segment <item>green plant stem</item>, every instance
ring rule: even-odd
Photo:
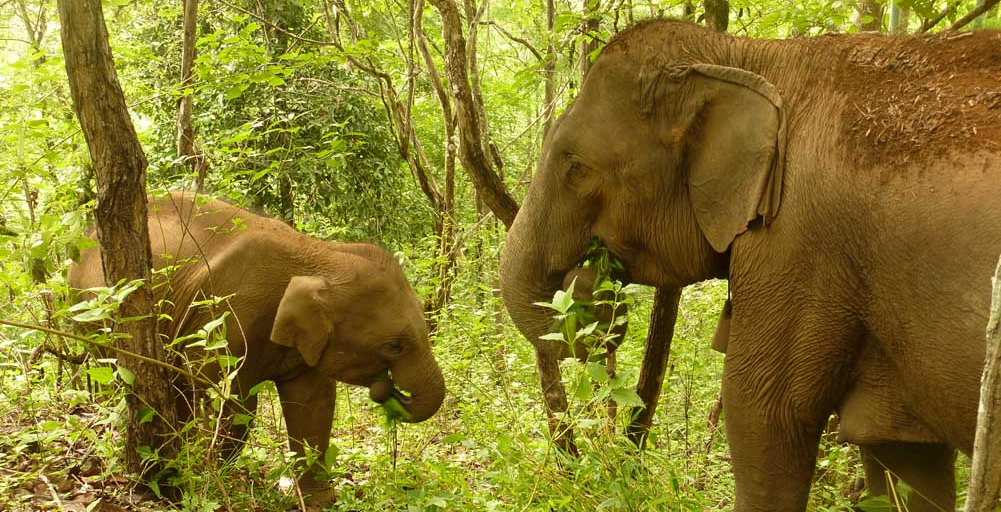
[[[155,359],[146,357],[124,349],[119,348],[111,344],[106,344],[98,343],[85,337],[37,325],[23,323],[2,319],[0,319],[0,325],[5,325],[38,331],[83,342],[98,347],[111,350],[115,352],[129,356],[145,362],[159,366],[175,372],[207,386],[218,393],[222,396],[222,390],[213,383],[186,370]]]

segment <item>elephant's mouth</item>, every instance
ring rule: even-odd
[[[395,384],[388,375],[383,375],[369,385],[369,389],[370,399],[376,403],[383,404],[393,397],[405,407],[409,406],[412,401],[411,397],[396,388]]]

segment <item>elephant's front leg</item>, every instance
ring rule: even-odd
[[[845,370],[852,360],[853,323],[850,318],[826,318],[822,311],[799,311],[785,314],[772,310],[766,314],[754,311],[735,302],[732,329],[724,364],[723,387],[723,403],[736,487],[735,512],[769,511],[774,512],[802,512],[807,505],[820,437],[839,394],[843,391]]]
[[[803,512],[807,504],[823,422],[818,419],[805,421],[797,416],[796,407],[787,392],[770,389],[746,390],[726,376],[729,369],[724,368],[723,407],[735,481],[736,495],[735,512],[769,511],[774,512]]]
[[[292,379],[276,383],[288,432],[290,448],[300,457],[305,457],[307,445],[318,453],[318,460],[308,467],[299,479],[299,486],[303,493],[310,495],[309,502],[313,504],[329,504],[337,499],[327,480],[319,475],[321,464],[328,446],[332,424],[335,401],[335,383],[317,370],[307,370],[306,372]]]
[[[550,433],[559,448],[571,455],[575,456],[579,453],[575,444],[572,427],[563,421],[559,416],[568,410],[568,404],[565,390],[560,373],[558,356],[541,349],[536,349],[537,364]]]

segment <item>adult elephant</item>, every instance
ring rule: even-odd
[[[428,329],[421,304],[393,257],[374,245],[329,243],[304,236],[278,220],[262,217],[223,202],[179,192],[149,202],[149,226],[154,268],[159,271],[155,291],[164,304],[159,329],[166,342],[199,332],[210,321],[227,312],[225,323],[229,354],[242,358],[233,386],[238,397],[225,404],[229,415],[256,411],[257,398],[246,393],[262,380],[276,382],[292,450],[303,457],[307,445],[323,454],[328,447],[335,401],[335,381],[369,387],[373,399],[397,398],[405,408],[404,421],[419,422],[431,417],[440,407],[445,393],[443,378],[428,341]],[[67,279],[71,287],[81,290],[105,285],[98,247],[82,251],[79,262],[71,266]],[[313,465],[300,477],[300,485],[316,504],[333,501],[334,495],[328,484],[317,475],[318,465]],[[224,435],[235,442],[223,449],[231,454],[241,447],[250,427],[246,422],[235,422]],[[221,375],[219,363],[196,367],[202,376],[217,382]],[[177,397],[181,415],[191,417],[193,396],[184,392]],[[205,357],[200,348],[185,349],[193,362]],[[215,307],[203,306],[212,297],[226,297]],[[177,382],[179,388],[192,390],[191,383]]]
[[[732,305],[723,376],[724,411],[736,485],[735,510],[802,511],[807,502],[820,434],[831,412],[840,413],[842,438],[862,446],[870,485],[877,493],[885,489],[884,465],[918,489],[909,510],[954,509],[954,450],[972,451],[991,274],[1001,249],[1001,40],[997,31],[912,37],[836,36],[769,41],[731,37],[678,21],[655,20],[639,24],[611,39],[582,84],[580,95],[556,123],[544,144],[539,170],[510,231],[501,265],[501,290],[514,323],[539,348],[550,319],[534,302],[549,299],[565,272],[580,260],[592,236],[597,236],[623,261],[627,280],[670,289],[711,278],[729,278]]]

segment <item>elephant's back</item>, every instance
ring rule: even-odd
[[[173,191],[162,197],[148,196],[148,226],[151,245],[152,265],[155,270],[174,265],[183,268],[225,250],[234,244],[238,244],[251,232],[271,231],[280,234],[285,231],[296,233],[292,229],[279,221],[257,215],[230,203],[188,191]],[[105,285],[101,262],[99,245],[82,250],[78,260],[71,265],[66,279],[70,287],[79,290]],[[97,241],[96,229],[92,228],[87,236]]]
[[[172,263],[168,260],[194,259],[209,257],[233,244],[237,244],[251,233],[266,231],[296,233],[293,229],[279,221],[258,215],[224,201],[204,196],[197,196],[191,192],[178,191],[161,198],[152,199],[149,204],[149,227],[155,268]]]

